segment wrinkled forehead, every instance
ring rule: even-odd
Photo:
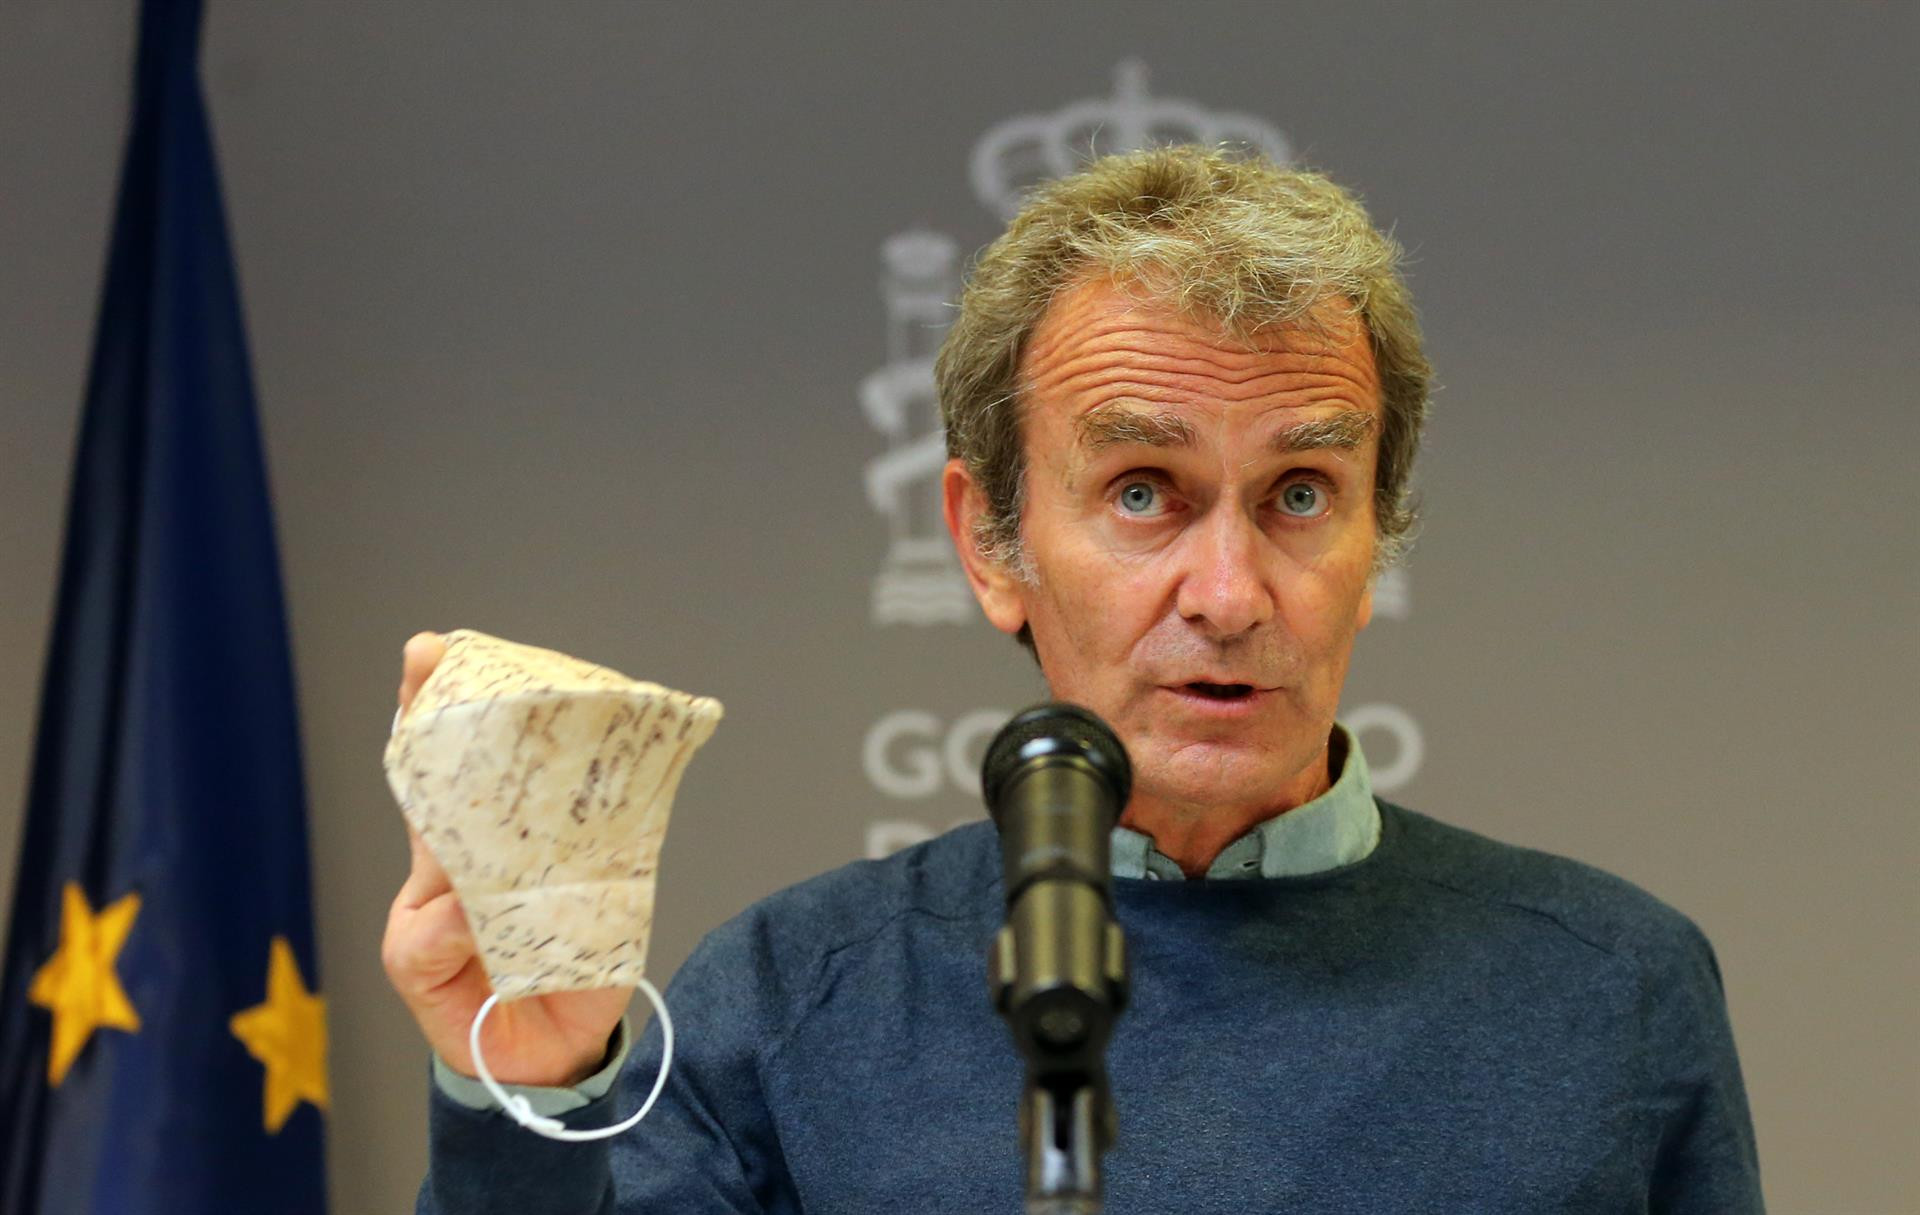
[[[1357,308],[1343,297],[1324,300],[1291,317],[1249,328],[1184,304],[1180,298],[1149,282],[1087,276],[1055,294],[1021,348],[1018,370],[1019,391],[1023,401],[1085,368],[1090,360],[1105,360],[1123,372],[1127,367],[1186,361],[1196,366],[1213,361],[1228,378],[1272,364],[1273,356],[1285,356],[1289,365],[1307,373],[1318,371],[1349,378],[1378,404],[1380,381],[1369,332]]]
[[[1368,333],[1351,308],[1335,304],[1295,321],[1239,334],[1216,318],[1192,315],[1163,297],[1092,281],[1060,294],[1047,310],[1022,355],[1019,393],[1023,427],[1029,444],[1048,432],[1047,446],[1100,446],[1125,440],[1180,446],[1182,433],[1191,441],[1191,423],[1210,417],[1263,417],[1262,428],[1330,427],[1313,443],[1357,449],[1376,437],[1381,409],[1381,387]]]

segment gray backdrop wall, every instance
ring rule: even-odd
[[[1460,825],[1611,868],[1694,916],[1717,944],[1776,1211],[1920,1210],[1915,910],[1916,422],[1916,7],[1900,2],[1752,6],[998,5],[214,4],[204,59],[245,294],[289,589],[310,781],[320,937],[333,1037],[332,1177],[338,1211],[405,1210],[423,1164],[424,1055],[379,969],[376,945],[406,850],[379,768],[402,640],[416,628],[473,625],[724,699],[730,716],[685,782],[665,860],[654,958],[665,975],[712,925],[777,886],[979,813],[965,775],[993,718],[1040,693],[1025,657],[953,605],[930,530],[925,368],[955,264],[996,230],[995,196],[1044,164],[1049,149],[1199,129],[1272,141],[1358,187],[1405,243],[1443,386],[1422,465],[1426,536],[1360,645],[1345,706],[1393,797]],[[0,9],[0,891],[10,892],[77,415],[125,115],[132,5],[19,0]]]

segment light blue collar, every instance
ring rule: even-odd
[[[1340,764],[1340,773],[1330,789],[1312,801],[1268,819],[1228,845],[1210,865],[1206,879],[1301,876],[1351,864],[1368,856],[1380,839],[1380,816],[1372,795],[1367,763],[1357,742],[1346,728],[1336,722],[1330,742],[1330,761]],[[1114,877],[1181,880],[1186,876],[1175,862],[1157,850],[1149,836],[1125,827],[1114,827],[1111,837],[1111,869]]]

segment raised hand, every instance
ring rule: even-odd
[[[491,990],[463,909],[445,872],[410,826],[411,870],[392,904],[382,946],[382,960],[390,981],[406,1004],[433,1050],[449,1065],[468,1076],[476,1074],[467,1040],[472,1021]],[[482,1049],[490,1070],[503,1083],[567,1087],[587,1078],[603,1064],[609,1040],[631,997],[631,988],[617,988],[534,996],[497,1005],[482,1030]],[[440,635],[425,631],[409,639],[404,649],[399,702],[403,714],[445,652]]]

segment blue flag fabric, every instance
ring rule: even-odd
[[[326,1030],[312,931],[303,786],[284,605],[241,315],[197,65],[199,0],[146,0],[142,7],[133,109],[68,512],[67,532],[0,995],[0,1215],[202,1215],[322,1213]]]

